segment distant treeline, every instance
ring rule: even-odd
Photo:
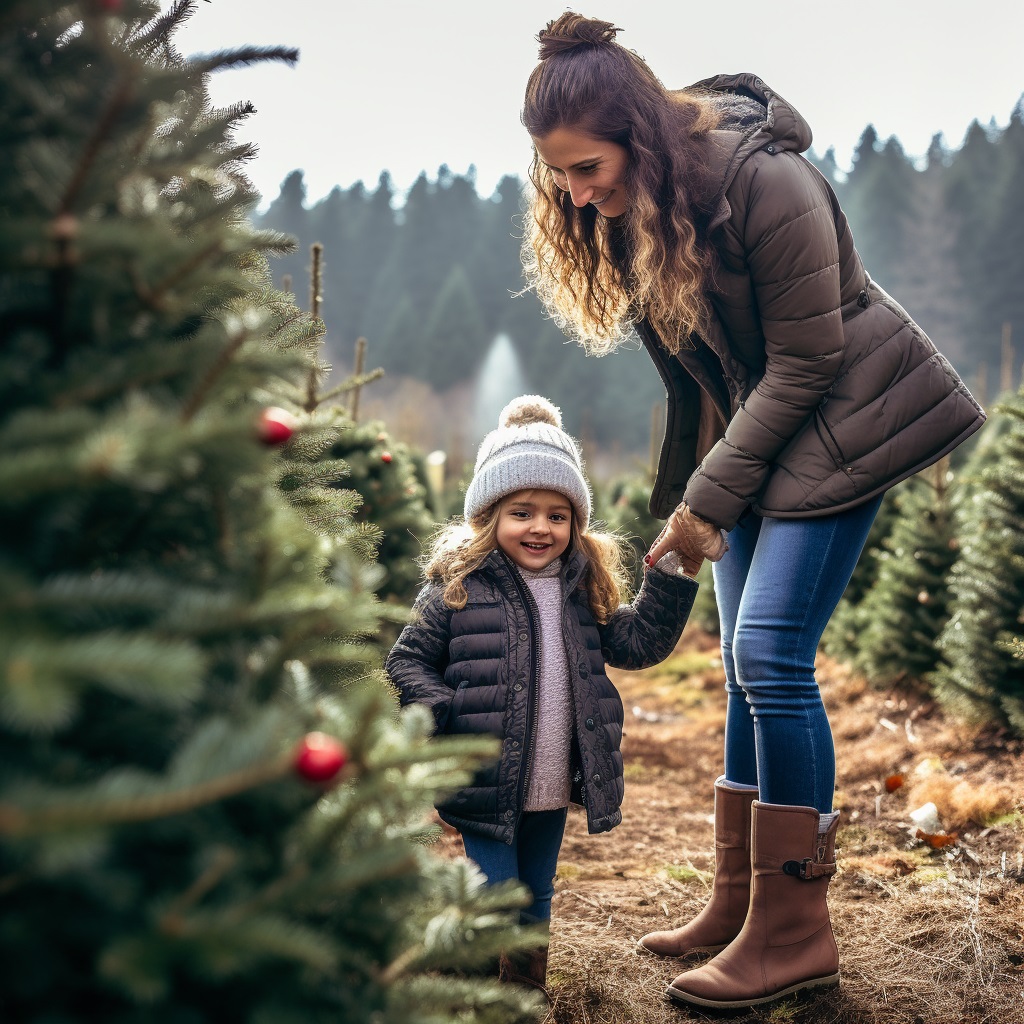
[[[586,359],[543,315],[533,295],[513,296],[523,287],[519,259],[522,181],[507,175],[488,199],[478,196],[473,173],[460,177],[443,165],[433,181],[423,172],[401,202],[386,172],[372,190],[358,183],[308,206],[302,171],[291,172],[260,222],[297,237],[299,250],[274,265],[278,283],[288,274],[301,304],[309,288],[309,246],[323,242],[325,263],[322,313],[328,325],[328,349],[339,368],[350,368],[354,339],[364,335],[370,342],[370,365],[384,367],[389,376],[403,375],[426,381],[439,391],[474,376],[495,336],[507,332],[516,347],[528,386],[551,396],[564,410],[568,428],[600,442],[639,451],[647,445],[651,408],[664,396],[660,382],[645,354],[634,349],[601,359]],[[989,396],[1009,369],[1003,347],[1007,323],[1020,347],[1024,340],[1024,97],[1003,129],[973,123],[960,149],[948,150],[937,135],[920,167],[910,160],[895,137],[882,141],[871,126],[861,136],[849,175],[839,172],[832,151],[812,159],[832,183],[847,214],[869,273],[914,315],[965,377],[975,382],[987,371]]]

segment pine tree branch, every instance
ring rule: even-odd
[[[160,924],[161,929],[171,932],[175,931],[175,923],[180,922],[183,915],[194,906],[209,892],[218,885],[223,878],[238,862],[238,855],[232,850],[226,847],[219,847],[216,852],[210,865],[192,884],[189,888],[176,899],[161,917]]]
[[[213,504],[218,533],[218,546],[226,564],[231,564],[235,546],[235,539],[230,518],[228,514],[226,498],[222,490],[216,489],[213,494]]]
[[[217,239],[198,251],[176,269],[169,274],[153,288],[149,289],[141,280],[133,276],[133,282],[136,287],[137,294],[152,308],[159,310],[163,310],[163,299],[167,292],[198,268],[212,256],[222,251],[222,240]]]
[[[133,81],[125,76],[116,86],[100,119],[86,145],[66,188],[58,208],[58,215],[72,213],[81,191],[104,143],[111,134],[116,122],[130,99]]]
[[[409,968],[427,952],[426,947],[420,943],[408,948],[387,966],[378,976],[379,983],[384,986],[390,986],[408,973]]]
[[[189,399],[184,404],[180,418],[182,423],[186,423],[191,420],[202,405],[217,379],[227,368],[238,351],[250,336],[248,330],[241,329],[231,338]]]
[[[279,324],[270,331],[269,338],[274,339],[283,333],[289,328],[298,322],[301,322],[305,316],[304,312],[293,306],[293,312]]]
[[[232,67],[243,66],[270,61],[279,61],[290,64],[296,63],[299,55],[298,49],[278,46],[267,47],[249,46],[230,51],[224,51],[208,55],[199,55],[190,59],[189,63],[191,68],[201,75]]]
[[[175,0],[170,9],[163,15],[151,21],[130,36],[128,42],[131,47],[142,50],[149,54],[154,54],[161,46],[170,51],[170,38],[180,25],[193,16],[197,7],[196,0]]]
[[[342,394],[349,393],[357,388],[381,378],[385,375],[385,370],[381,367],[359,377],[350,379],[324,393],[318,397],[318,405]]]
[[[52,349],[49,362],[54,367],[62,365],[67,352],[66,318],[73,275],[72,267],[75,259],[72,241],[75,225],[73,211],[83,187],[104,143],[111,134],[130,97],[133,81],[125,76],[116,86],[98,122],[83,151],[66,187],[53,221],[57,250],[57,262],[51,273],[52,307]]]
[[[27,811],[9,803],[0,803],[0,834],[20,837],[79,826],[107,825],[152,820],[182,813],[219,801],[289,775],[293,771],[294,755],[291,750],[273,759],[179,791],[103,802],[90,802],[79,797],[66,804],[49,806],[39,810]]]

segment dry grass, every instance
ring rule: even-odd
[[[829,891],[844,981],[838,990],[789,1000],[726,1018],[736,1022],[839,1024],[1024,1023],[1024,772],[1019,745],[998,734],[964,730],[913,695],[882,694],[823,658],[818,670],[837,741],[840,870]],[[556,883],[549,978],[555,1000],[547,1024],[648,1024],[707,1019],[668,1003],[664,985],[687,965],[637,952],[634,941],[644,932],[682,922],[704,903],[712,871],[712,782],[720,772],[724,713],[721,671],[712,640],[690,634],[672,660],[647,673],[616,674],[626,708],[627,795],[622,826],[603,836],[588,836],[582,812],[572,811]],[[908,812],[926,802],[935,802],[943,827],[960,835],[949,850],[933,850],[916,840]],[[885,792],[884,779],[900,773],[907,783],[893,793]]]

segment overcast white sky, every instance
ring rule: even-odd
[[[271,66],[219,73],[213,84],[215,102],[251,99],[258,108],[244,135],[261,147],[249,173],[269,202],[290,170],[303,167],[311,200],[362,178],[370,186],[388,168],[398,189],[407,189],[421,169],[433,176],[443,162],[460,175],[476,164],[479,190],[487,195],[504,173],[526,173],[530,145],[518,119],[524,84],[537,58],[536,32],[566,8],[562,0],[428,0],[209,0],[178,35],[179,48],[186,53],[208,52],[248,43],[294,45],[301,51],[298,67]],[[848,168],[855,143],[868,122],[884,137],[896,134],[910,155],[923,155],[934,132],[942,131],[949,146],[958,148],[972,119],[1004,125],[1024,89],[1024,4],[1018,0],[976,0],[968,4],[937,0],[774,0],[770,3],[748,0],[590,0],[572,8],[622,27],[618,40],[643,56],[666,86],[674,89],[719,72],[754,71],[797,107],[812,125],[818,154],[834,145],[839,166]]]

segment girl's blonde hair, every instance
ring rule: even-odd
[[[468,575],[480,567],[489,554],[498,547],[497,528],[502,501],[498,501],[468,524],[459,520],[446,525],[436,534],[423,561],[424,573],[427,579],[443,585],[443,600],[448,607],[458,610],[466,606],[467,594],[464,581]],[[633,554],[631,546],[617,534],[592,530],[578,531],[576,524],[576,512],[572,514],[570,550],[575,547],[586,556],[589,566],[578,586],[586,591],[592,614],[599,623],[606,623],[620,604],[628,588],[628,561]]]
[[[713,253],[702,232],[715,197],[707,159],[708,134],[720,121],[717,108],[697,93],[669,93],[637,54],[616,43],[613,24],[566,12],[539,34],[541,60],[529,78],[521,121],[534,138],[543,138],[555,129],[566,128],[625,147],[628,156],[625,183],[629,206],[622,216],[608,221],[592,206],[574,207],[569,193],[557,188],[551,170],[534,154],[529,174],[532,187],[530,219],[521,250],[526,279],[560,327],[595,354],[610,352],[626,335],[625,327],[643,315],[672,353],[693,345],[689,336],[705,327],[709,313],[705,293],[714,269]]]

